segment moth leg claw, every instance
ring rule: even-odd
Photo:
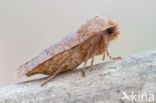
[[[85,77],[85,72],[82,68],[82,76]]]

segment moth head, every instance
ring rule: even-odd
[[[119,35],[119,31],[115,26],[111,26],[107,28],[104,30],[104,35],[105,35],[109,38],[110,42],[111,40],[115,40]]]
[[[101,17],[97,16],[95,17],[90,19],[77,30],[77,33],[80,34],[86,38],[89,37],[94,36],[98,34],[104,33],[104,35],[106,35],[106,38],[107,36],[109,41],[113,40],[117,38],[119,34],[118,27],[117,23],[111,19],[105,19]]]
[[[114,40],[119,36],[120,32],[119,32],[117,23],[113,21],[110,19],[108,19],[107,22],[107,27],[102,31],[105,36],[108,37],[109,41]]]

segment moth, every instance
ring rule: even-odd
[[[122,58],[120,57],[116,57],[116,58],[109,55],[108,48],[110,41],[111,41],[115,39],[119,36],[119,32],[117,23],[111,19],[105,19],[101,17],[97,16],[95,17],[90,19],[84,24],[74,33],[67,36],[53,45],[43,51],[38,55],[19,67],[17,70],[17,76],[23,76],[21,75],[31,76],[35,74],[41,74],[50,75],[48,79],[44,81],[41,85],[42,86],[46,84],[50,81],[60,73],[70,70],[74,69],[80,65],[82,63],[84,63],[82,69],[81,69],[83,77],[84,75],[85,77],[85,68],[89,59],[91,59],[91,66],[93,65],[94,61],[94,57],[98,55],[103,55],[102,58],[104,60],[106,54],[110,59],[117,60]]]

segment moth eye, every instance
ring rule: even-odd
[[[107,33],[110,34],[112,34],[114,30],[113,29],[112,27],[111,27],[107,29]]]

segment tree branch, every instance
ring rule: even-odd
[[[152,50],[154,51],[146,52],[127,57],[123,58],[122,60],[114,61],[110,61],[95,65],[91,67],[87,67],[86,70],[86,78],[82,77],[81,72],[79,69],[75,70],[66,72],[59,75],[53,80],[43,87],[40,86],[41,82],[46,79],[44,78],[36,80],[24,82],[25,83],[15,84],[11,85],[0,88],[0,103],[125,103],[131,103],[133,102],[127,99],[122,99],[123,95],[124,96],[123,92],[130,96],[133,91],[134,95],[136,93],[140,93],[140,95],[145,92],[148,96],[152,93],[155,97],[155,102],[156,100],[156,50]],[[136,102],[140,103],[139,102],[138,99]]]

